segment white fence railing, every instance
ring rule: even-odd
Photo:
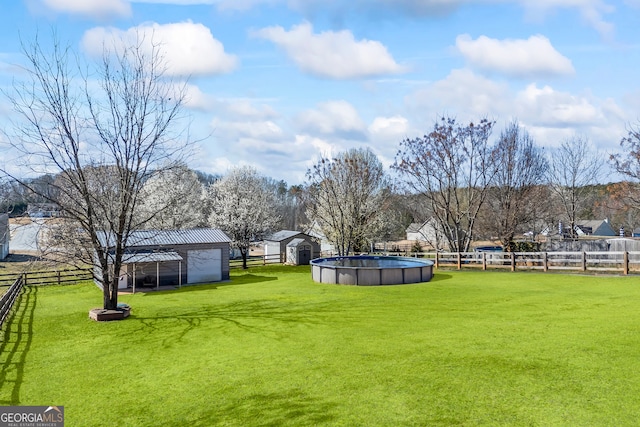
[[[409,256],[432,259],[436,268],[443,267],[491,269],[530,270],[548,271],[553,270],[562,270],[619,273],[625,274],[634,273],[640,273],[640,251],[602,252],[489,252],[440,252],[414,253]]]

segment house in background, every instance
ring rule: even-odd
[[[60,210],[59,206],[53,203],[30,203],[27,207],[27,213],[30,218],[47,218],[56,217],[60,215]]]
[[[603,220],[580,220],[576,221],[576,232],[578,236],[604,236],[609,237],[618,236],[618,234],[609,223],[608,218]]]
[[[0,214],[0,260],[4,259],[8,256],[9,252],[10,231],[8,214]]]
[[[432,217],[421,223],[411,223],[406,230],[406,240],[413,241],[426,242],[436,249],[442,249],[446,244],[436,219]]]
[[[123,259],[123,266],[120,272],[120,278],[119,289],[131,288],[169,286],[177,286],[188,284],[217,282],[229,279],[229,267],[230,239],[225,233],[218,229],[208,228],[204,229],[172,230],[142,230],[132,232],[129,238],[126,252]],[[107,247],[111,246],[107,235],[103,235],[101,240],[103,245]]]
[[[273,234],[264,240],[264,254],[266,259],[273,259],[279,256],[280,262],[295,265],[307,265],[311,259],[318,258],[320,255],[321,248],[315,237],[302,232],[289,230],[282,230]]]

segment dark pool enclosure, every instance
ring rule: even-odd
[[[346,284],[366,286],[403,284],[428,282],[433,277],[433,261],[407,257],[387,256],[346,256],[315,259],[311,261],[313,280],[321,283]]]

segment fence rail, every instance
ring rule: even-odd
[[[622,251],[620,252],[461,252],[415,253],[411,256],[432,259],[436,267],[473,268],[486,269],[535,270],[549,271],[554,270],[562,270],[588,272],[606,272],[627,274],[632,273],[640,273],[640,252],[634,251]]]
[[[24,285],[41,285],[68,284],[86,280],[90,280],[93,278],[92,271],[89,267],[84,269],[74,269],[52,270],[35,271],[25,272],[20,274],[24,279]],[[8,286],[15,281],[18,274],[0,274],[0,287]]]
[[[22,274],[10,285],[6,292],[0,296],[0,330],[3,326],[15,302],[19,296],[22,290],[24,284],[24,280]]]
[[[247,267],[254,267],[261,266],[269,264],[278,264],[283,263],[280,254],[275,254],[271,255],[251,256],[247,256]],[[237,269],[243,267],[242,258],[237,258],[235,259],[231,259],[229,265],[230,269]]]

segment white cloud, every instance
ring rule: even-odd
[[[598,108],[594,105],[584,96],[576,96],[569,93],[556,91],[549,86],[539,88],[534,84],[530,84],[525,89],[518,93],[515,102],[518,110],[522,112],[521,116],[525,117],[537,125],[544,125],[548,127],[562,127],[579,126],[589,124],[594,124],[602,118],[602,115]]]
[[[212,123],[214,130],[214,136],[228,143],[243,139],[249,139],[263,141],[272,141],[281,140],[283,136],[283,131],[277,124],[272,121],[247,121],[227,122],[214,119]]]
[[[129,1],[125,0],[111,0],[107,1],[103,0],[41,0],[41,4],[47,9],[51,10],[57,13],[65,13],[97,19],[106,19],[114,17],[127,17],[131,15],[131,7]]]
[[[469,70],[453,70],[446,78],[422,88],[405,99],[411,113],[409,124],[409,137],[415,137],[414,128],[420,128],[420,134],[431,129],[434,119],[442,115],[453,117],[462,122],[486,117],[497,121],[494,136],[510,121],[516,119],[528,129],[538,144],[545,146],[556,146],[564,139],[577,133],[587,135],[598,147],[615,148],[625,132],[625,127],[630,119],[629,114],[611,98],[600,99],[586,91],[580,94],[557,90],[548,85],[540,86],[533,83],[514,90],[504,83],[499,83],[475,74]],[[376,140],[372,133],[372,141]]]
[[[407,104],[415,111],[419,113],[423,120],[429,121],[443,114],[447,114],[452,111],[457,113],[458,120],[475,120],[485,117],[499,117],[505,112],[509,114],[512,107],[509,103],[512,96],[507,85],[503,83],[499,83],[478,75],[467,69],[455,69],[445,78],[417,91],[406,99]]]
[[[543,20],[546,15],[560,9],[571,9],[577,11],[586,24],[597,30],[603,36],[610,37],[614,29],[613,25],[605,19],[605,15],[612,13],[615,9],[612,1],[604,0],[447,0],[353,0],[349,1],[339,0],[211,0],[217,3],[219,9],[240,10],[245,10],[265,4],[270,5],[286,3],[291,9],[302,12],[310,18],[325,13],[336,19],[342,19],[348,15],[358,15],[367,14],[374,17],[387,17],[400,14],[416,17],[449,15],[463,7],[469,5],[474,6],[478,4],[515,3],[524,8],[527,15],[538,20]],[[156,0],[163,3],[173,2],[181,4],[190,0]],[[640,5],[640,0],[625,0],[631,7]],[[206,4],[208,0],[201,0]],[[144,0],[151,2],[155,0]]]
[[[406,134],[408,127],[408,120],[404,117],[398,115],[391,117],[376,117],[368,128],[370,133],[373,135],[377,135],[385,137],[389,136],[396,137],[399,135]]]
[[[185,94],[185,107],[197,110],[208,111],[212,109],[215,104],[213,97],[207,94],[203,93],[199,87],[195,85],[191,84],[187,84],[184,88],[186,93]]]
[[[345,101],[329,101],[318,104],[317,109],[304,111],[297,116],[296,121],[297,125],[303,132],[311,134],[332,135],[347,139],[361,140],[366,139],[366,128],[356,109],[349,103]]]
[[[273,119],[279,117],[279,115],[273,107],[264,103],[256,102],[256,100],[241,98],[233,98],[231,99],[227,99],[219,100],[217,110],[226,116],[239,118],[256,120]]]
[[[500,72],[510,76],[521,77],[528,77],[554,75],[572,75],[575,71],[570,60],[557,51],[546,37],[539,35],[532,36],[527,39],[514,39],[498,40],[482,36],[474,40],[467,34],[456,37],[456,46],[459,51],[472,66],[485,70]]]
[[[235,56],[226,53],[221,42],[214,38],[209,29],[204,25],[187,21],[182,23],[165,24],[149,23],[123,30],[112,27],[98,27],[88,30],[82,38],[82,45],[84,50],[93,55],[102,55],[103,46],[121,49],[125,46],[129,46],[141,40],[144,48],[151,50],[152,46],[160,44],[168,67],[168,73],[175,76],[208,75],[226,73],[231,72],[237,66],[237,60]]]
[[[601,0],[517,0],[527,11],[531,15],[535,17],[541,17],[550,11],[558,9],[576,9],[587,24],[597,30],[603,36],[607,38],[611,36],[614,29],[613,25],[604,19],[604,15],[615,11],[615,7],[608,2]]]
[[[356,40],[350,31],[328,31],[317,34],[313,33],[313,29],[310,23],[306,22],[291,28],[289,32],[279,26],[269,27],[256,31],[254,35],[271,41],[286,51],[287,55],[304,71],[322,77],[336,79],[346,79],[366,77],[378,75],[402,73],[408,70],[404,67],[397,64],[384,45],[377,41],[369,40]]]

